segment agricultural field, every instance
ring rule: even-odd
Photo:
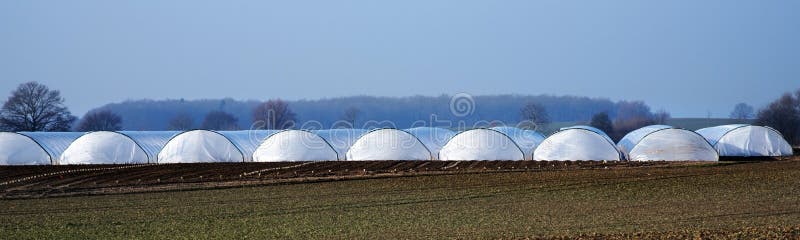
[[[597,238],[615,239],[638,238],[754,238],[800,238],[800,160],[795,159],[704,163],[692,162],[614,163],[507,161],[441,162],[355,162],[248,164],[197,164],[106,166],[1,167],[0,233],[6,239],[77,238],[124,239],[273,238],[307,239],[466,238]]]

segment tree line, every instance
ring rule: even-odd
[[[228,98],[220,100],[141,100],[110,104],[88,111],[79,121],[66,107],[59,91],[35,82],[20,84],[11,94],[0,109],[0,131],[69,131],[134,130],[188,130],[197,128],[215,130],[316,128],[361,127],[368,122],[391,121],[391,127],[405,128],[421,122],[428,126],[443,126],[444,122],[454,128],[452,121],[457,121],[468,126],[491,125],[496,123],[515,124],[524,128],[541,129],[553,121],[582,121],[590,119],[589,124],[604,131],[617,140],[629,132],[644,126],[655,124],[665,124],[671,115],[665,110],[652,111],[643,101],[624,101],[612,102],[608,99],[583,97],[542,95],[536,96],[504,95],[474,97],[471,115],[454,115],[450,105],[450,96],[444,95],[433,97],[419,96],[395,98],[385,97],[359,96],[314,100],[287,101],[279,99],[272,99],[265,102],[255,101],[238,101]],[[800,137],[800,89],[793,94],[787,93],[756,112],[753,107],[744,103],[736,104],[729,117],[736,119],[755,119],[754,124],[770,126],[781,132],[788,141],[797,145]]]
[[[533,102],[547,108],[550,121],[574,121],[588,119],[595,112],[615,110],[615,103],[606,99],[564,96],[517,96],[513,95],[493,96],[474,96],[474,113],[464,116],[453,115],[450,106],[450,95],[437,96],[385,97],[359,96],[310,100],[289,101],[277,99],[271,100],[286,103],[294,115],[294,124],[296,128],[306,126],[313,122],[315,127],[328,128],[352,126],[361,127],[372,122],[391,122],[393,127],[404,128],[423,122],[436,126],[448,127],[446,123],[438,120],[461,122],[470,126],[488,121],[515,123],[520,121],[519,111],[528,103]],[[253,113],[256,108],[265,102],[259,101],[239,101],[227,98],[216,99],[184,100],[180,99],[164,100],[139,100],[108,104],[93,110],[111,110],[124,118],[123,128],[131,130],[161,130],[170,128],[170,122],[181,115],[180,119],[192,119],[195,127],[200,127],[206,115],[211,111],[223,111],[237,119],[237,128],[248,129],[259,123],[258,114]],[[276,109],[275,114],[281,113],[280,109]]]
[[[639,101],[622,101],[619,108],[617,109],[616,118],[612,121],[607,112],[596,113],[590,120],[589,125],[599,129],[607,133],[614,141],[618,141],[627,133],[645,126],[657,124],[665,124],[672,116],[664,110],[659,110],[653,113],[647,105]]]

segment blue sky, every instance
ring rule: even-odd
[[[10,1],[0,1],[0,91],[3,99],[20,82],[39,81],[62,91],[72,111],[79,114],[105,103],[144,98],[207,98],[266,99],[270,98],[309,99],[355,95],[403,96],[465,93],[476,94],[544,94],[607,97],[613,100],[643,100],[656,109],[663,108],[677,116],[726,116],[736,102],[747,102],[759,108],[785,92],[800,87],[800,1],[698,1],[682,0],[660,1],[532,1],[407,0],[403,1],[207,1],[193,0],[81,1]]]

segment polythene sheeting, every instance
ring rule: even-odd
[[[103,131],[98,131],[85,134],[73,142],[62,155],[58,163],[63,165],[76,164],[124,164],[153,163],[157,163],[157,154],[170,138],[179,133],[174,131],[123,131],[119,132]]]
[[[718,161],[718,154],[708,142],[700,135],[688,130],[673,128],[668,128],[655,131],[643,137],[627,154],[629,160],[634,161],[714,161]]]
[[[299,130],[289,130],[276,133],[268,137],[256,150],[253,155],[254,162],[269,162],[292,161],[324,161],[328,160],[333,161],[338,160],[337,152],[321,137],[311,132]]]
[[[456,133],[448,129],[433,127],[418,127],[405,130],[418,138],[430,151],[434,160],[438,158],[438,154],[440,150]]]
[[[177,135],[170,140],[158,154],[158,163],[186,163],[209,162],[243,162],[245,158],[240,150],[227,138],[223,135],[214,131],[202,130],[192,130]]]
[[[171,139],[175,136],[181,133],[180,131],[118,131],[118,132],[127,136],[134,140],[144,151],[148,155],[150,163],[156,163],[157,161],[158,154],[165,145]]]
[[[615,145],[604,136],[593,131],[577,128],[562,130],[553,134],[544,140],[534,151],[533,159],[543,161],[559,161],[590,160],[598,161],[607,160],[621,160],[621,156]]]
[[[276,133],[282,130],[241,130],[237,131],[216,131],[223,135],[231,141],[242,153],[244,157],[244,162],[251,162],[253,159],[253,155],[256,150],[266,138],[275,133]]]
[[[84,164],[127,164],[148,163],[148,156],[138,144],[127,136],[119,133],[107,131],[89,132],[75,140],[64,152],[58,162],[61,165]]]
[[[84,132],[18,132],[18,133],[29,137],[33,139],[42,146],[45,151],[51,156],[54,161],[58,159],[60,156],[73,141],[84,134]]]
[[[649,125],[651,126],[646,126],[630,132],[621,139],[617,145],[620,151],[627,155],[628,152],[638,143],[642,140],[642,138],[651,133],[664,129],[673,128],[672,126],[664,125]]]
[[[696,130],[696,132],[706,138],[708,142],[712,145],[716,145],[719,140],[726,134],[731,131],[735,129],[749,126],[751,126],[747,124],[730,124],[726,125],[722,125],[713,127],[709,127]]]
[[[561,132],[561,130],[574,129],[579,129],[588,130],[596,133],[601,135],[613,144],[614,141],[612,140],[608,134],[601,130],[597,128],[591,126],[583,125],[578,125],[574,126],[566,127],[560,129]]]
[[[73,141],[82,135],[82,132],[21,132],[17,133],[9,132],[0,132],[0,165],[47,165],[55,163],[63,152],[69,145]]]
[[[439,152],[439,158],[442,160],[524,160],[525,157],[522,151],[511,138],[498,131],[490,129],[471,129],[460,133],[454,136]]]
[[[357,141],[359,137],[368,131],[364,129],[338,128],[336,129],[317,130],[313,131],[315,133],[326,140],[334,149],[338,154],[339,160],[345,160],[347,152],[353,144]]]
[[[0,165],[43,165],[51,163],[50,155],[32,139],[23,135],[11,132],[0,132]]]
[[[542,134],[533,130],[528,130],[522,129],[515,127],[493,127],[492,129],[503,133],[509,137],[522,149],[525,154],[525,160],[531,160],[534,149],[546,138]]]
[[[404,131],[396,129],[376,129],[365,134],[360,137],[347,152],[347,160],[428,160],[432,159],[430,151],[413,135]]]
[[[791,147],[782,136],[782,135],[775,130],[768,127],[745,125],[723,125],[721,126],[713,127],[697,130],[697,132],[707,139],[714,147],[718,152],[720,156],[737,156],[741,157],[762,156],[792,156],[793,152]]]

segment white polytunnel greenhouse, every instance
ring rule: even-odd
[[[456,133],[454,131],[447,129],[435,127],[417,127],[413,128],[406,129],[404,130],[415,136],[430,150],[433,160],[437,160],[439,151]]]
[[[158,163],[185,163],[208,162],[247,162],[252,160],[252,154],[264,139],[272,133],[277,132],[274,130],[253,130],[231,131],[191,130],[179,134],[170,139],[158,155]]]
[[[282,130],[240,130],[238,131],[217,131],[221,134],[228,138],[242,153],[244,157],[244,162],[253,162],[253,155],[257,149],[265,139],[275,133],[276,133]]]
[[[505,126],[503,127],[493,127],[492,129],[496,130],[503,133],[509,137],[522,149],[525,154],[525,160],[531,160],[532,158],[533,152],[536,148],[545,138],[541,133],[531,130],[522,129],[515,127],[509,127]]]
[[[510,137],[499,131],[492,129],[477,128],[460,132],[450,139],[446,145],[439,151],[439,160],[525,160],[525,155],[523,151]]]
[[[130,164],[157,163],[158,154],[167,142],[174,136],[180,133],[175,131],[121,131],[117,132],[109,131],[88,132],[72,142],[59,159],[58,164],[62,165],[81,164]]]
[[[717,153],[709,143],[701,136],[694,132],[665,125],[651,125],[634,130],[623,137],[618,144],[619,148],[628,160],[637,161],[717,161],[719,157]]]
[[[613,144],[614,141],[611,138],[608,134],[601,130],[597,128],[591,126],[581,125],[575,125],[577,126],[564,127],[559,129],[559,131],[563,130],[574,129],[581,129],[591,131],[601,135],[602,136],[606,139]]]
[[[63,152],[72,142],[83,134],[82,132],[20,132],[16,133],[12,132],[0,132],[0,165],[48,165],[56,163]]]
[[[339,160],[346,160],[346,156],[347,152],[350,148],[358,139],[362,135],[368,131],[364,129],[340,128],[336,128],[334,129],[316,130],[312,131],[327,141],[334,149],[337,153]]]
[[[618,143],[617,145],[620,151],[624,154],[629,151],[644,137],[648,134],[652,133],[652,132],[664,129],[669,129],[674,127],[667,125],[649,125],[630,132],[625,135]]]
[[[334,161],[339,159],[337,152],[326,140],[313,132],[302,130],[285,130],[273,134],[266,138],[255,151],[253,155],[253,161],[258,162],[304,161]]]
[[[732,125],[725,125],[700,129],[695,132],[706,138],[719,154],[720,156],[743,157],[772,156],[789,156],[793,155],[792,147],[788,143],[778,131],[770,127],[741,124],[736,124]]]
[[[541,161],[562,161],[581,160],[600,161],[607,160],[611,161],[622,160],[622,156],[610,137],[600,130],[592,127],[584,126],[565,127],[549,136],[534,150],[533,159]]]
[[[397,129],[374,129],[364,134],[351,146],[346,155],[347,160],[361,161],[364,160],[432,160],[431,153],[423,143],[415,136],[405,131]]]

